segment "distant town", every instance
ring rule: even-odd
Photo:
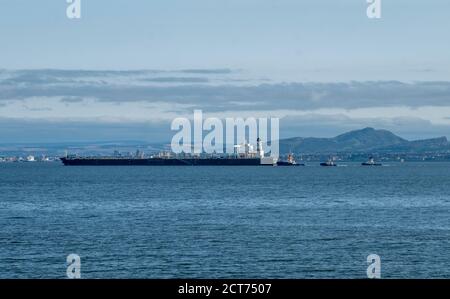
[[[52,162],[59,161],[59,158],[57,157],[48,157],[44,156],[40,157],[36,157],[32,155],[27,155],[29,156],[23,156],[25,157],[20,156],[4,157],[0,157],[0,163],[5,162],[3,163],[12,162]]]

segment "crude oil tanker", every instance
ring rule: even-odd
[[[261,141],[258,137],[257,142],[257,150],[253,152],[253,146],[249,144],[244,144],[243,146],[245,149],[243,153],[238,152],[242,145],[235,145],[235,153],[232,155],[224,155],[220,156],[214,155],[206,155],[174,154],[171,153],[159,154],[155,156],[145,157],[138,155],[134,157],[88,157],[68,156],[60,158],[63,164],[67,166],[155,166],[273,166],[277,164],[277,159],[270,157],[265,157]]]

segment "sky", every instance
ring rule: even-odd
[[[382,19],[369,19],[366,14],[367,0],[221,0],[127,0],[81,0],[81,19],[68,19],[66,15],[66,0],[0,0],[0,143],[30,142],[125,140],[167,141],[171,139],[170,122],[175,117],[192,115],[194,109],[201,109],[209,116],[247,117],[252,116],[281,117],[281,137],[306,136],[330,137],[346,131],[370,126],[390,130],[409,140],[450,135],[450,2],[445,0],[382,0]]]

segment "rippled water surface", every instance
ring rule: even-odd
[[[67,167],[56,163],[2,163],[0,169],[0,278],[64,278],[66,274],[66,255],[75,253],[81,256],[81,273],[84,278],[282,278],[366,278],[367,256],[374,252],[382,258],[382,277],[422,278],[441,277],[450,279],[450,163],[396,163],[383,167],[366,168],[349,162],[346,167],[322,168],[312,164],[306,167]]]

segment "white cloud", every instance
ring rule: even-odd
[[[15,131],[21,121],[25,128],[29,122],[77,123],[92,124],[118,124],[124,127],[140,124],[153,124],[159,128],[167,126],[176,117],[192,117],[193,109],[203,109],[205,117],[280,117],[283,122],[293,135],[304,126],[308,127],[308,120],[317,125],[308,136],[331,132],[321,122],[342,132],[350,128],[370,126],[389,129],[399,126],[406,130],[406,124],[420,133],[421,125],[426,124],[428,137],[435,127],[437,132],[450,134],[450,82],[409,82],[388,81],[335,83],[291,83],[275,82],[261,84],[261,79],[253,79],[242,71],[206,71],[84,71],[38,70],[34,71],[0,71],[0,119],[15,121]],[[0,133],[6,132],[0,127]],[[198,80],[188,78],[204,78]]]

